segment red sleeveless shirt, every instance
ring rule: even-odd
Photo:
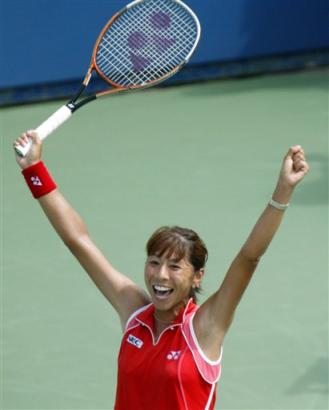
[[[128,321],[122,341],[118,359],[118,380],[115,405],[114,410],[213,410],[216,397],[216,387],[221,371],[221,357],[216,361],[209,360],[202,351],[199,345],[193,329],[193,318],[198,306],[191,301],[183,308],[173,324],[163,331],[155,343],[154,338],[154,308],[152,304],[145,306],[134,313]]]

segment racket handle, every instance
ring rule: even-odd
[[[72,113],[71,109],[66,105],[65,105],[60,108],[54,113],[35,130],[41,140],[44,140],[48,136],[67,120],[71,117]],[[30,140],[25,146],[19,145],[15,146],[15,150],[18,155],[22,157],[26,156],[31,147],[32,143]]]

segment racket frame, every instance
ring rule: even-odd
[[[85,78],[84,83],[88,84],[92,72],[94,69],[101,78],[115,88],[115,91],[111,90],[107,90],[96,93],[96,97],[109,94],[116,92],[140,89],[151,87],[168,79],[178,72],[183,66],[187,64],[194,52],[198,44],[201,34],[201,28],[200,23],[196,15],[186,4],[179,0],[171,0],[178,4],[183,8],[185,8],[192,17],[197,27],[197,35],[193,46],[189,53],[182,62],[171,71],[158,79],[148,82],[142,85],[133,85],[126,87],[124,87],[107,78],[97,66],[96,59],[98,47],[104,36],[104,35],[111,25],[125,12],[131,8],[138,5],[140,3],[145,2],[145,0],[135,0],[127,5],[115,14],[112,17],[106,24],[99,35],[97,39],[93,50],[90,67]]]

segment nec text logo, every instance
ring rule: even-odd
[[[134,336],[130,334],[127,339],[128,343],[129,343],[140,349],[143,345],[143,341]]]

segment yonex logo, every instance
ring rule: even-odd
[[[169,49],[176,43],[176,38],[172,37],[167,37],[166,32],[168,30],[172,23],[170,15],[162,11],[155,12],[151,15],[145,32],[139,31],[134,31],[129,34],[128,39],[128,45],[130,49],[130,59],[133,65],[134,69],[138,71],[146,69],[152,62],[151,58],[149,58],[149,51],[147,47],[153,46],[159,54],[165,53]],[[135,53],[142,51],[142,55]],[[146,51],[142,50],[146,47]]]
[[[142,341],[136,337],[132,335],[128,335],[127,341],[131,344],[140,349],[143,345],[143,341]]]
[[[32,176],[31,179],[32,184],[36,186],[42,186],[42,183],[38,177],[36,177]]]
[[[169,360],[178,360],[179,357],[181,353],[181,351],[170,351],[170,353],[168,353],[167,358]]]

